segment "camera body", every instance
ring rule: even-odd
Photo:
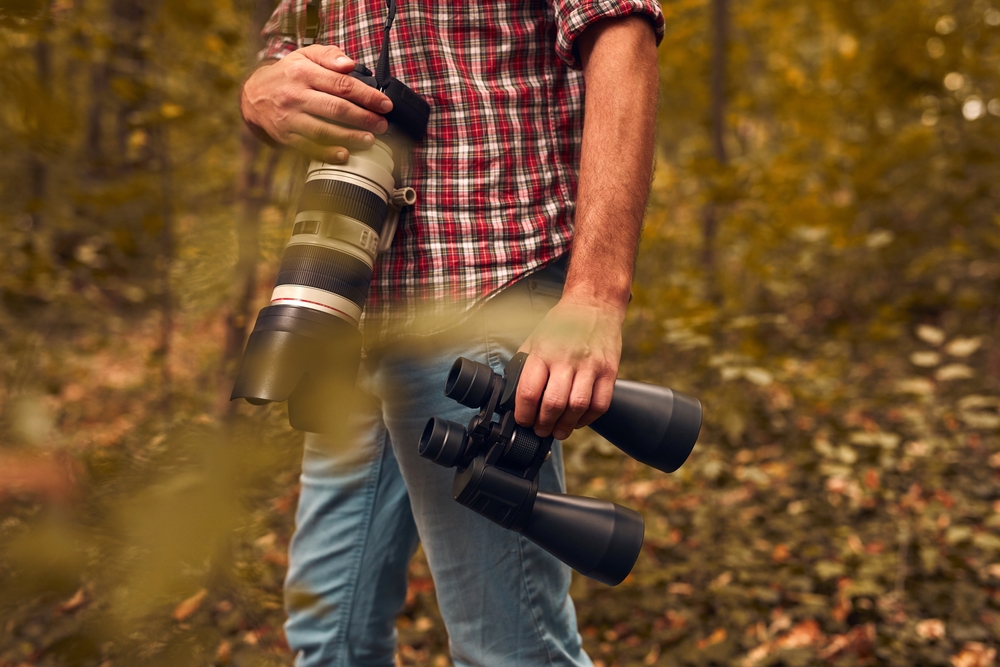
[[[384,91],[395,106],[386,116],[390,129],[368,149],[352,152],[346,163],[336,164],[314,161],[310,164],[294,221],[291,236],[283,254],[269,305],[260,311],[246,348],[230,400],[242,397],[254,405],[288,400],[289,420],[294,428],[314,432],[330,432],[342,424],[338,412],[329,408],[354,386],[361,358],[362,339],[358,329],[378,254],[389,248],[402,207],[415,204],[416,194],[412,188],[397,186],[395,153],[424,138],[430,111],[429,105],[406,85],[391,77]],[[378,87],[369,69],[359,64],[350,75],[372,87]]]
[[[506,366],[502,378],[488,366],[460,357],[453,365],[445,384],[445,395],[470,408],[479,410],[466,427],[434,416],[427,423],[417,446],[420,456],[445,467],[457,467],[452,490],[455,500],[503,527],[520,532],[581,573],[613,586],[621,582],[630,573],[642,546],[644,526],[642,517],[633,510],[602,500],[538,491],[538,473],[551,452],[553,436],[541,437],[514,422],[514,406],[520,374],[528,355],[518,352]],[[589,426],[633,458],[669,473],[677,469],[689,456],[700,432],[702,413],[699,401],[661,386],[618,380],[609,410]]]

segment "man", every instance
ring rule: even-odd
[[[405,599],[407,563],[419,539],[424,545],[456,665],[590,665],[576,628],[568,568],[518,534],[503,529],[454,502],[450,496],[452,472],[417,457],[416,442],[429,416],[467,422],[471,412],[442,396],[447,370],[458,355],[486,362],[498,372],[518,348],[529,353],[516,396],[515,418],[541,435],[562,439],[602,414],[609,404],[621,354],[621,332],[651,171],[657,92],[656,46],[664,28],[657,0],[539,0],[468,3],[451,0],[402,0],[392,32],[390,58],[393,74],[430,102],[431,114],[427,135],[404,164],[401,182],[418,190],[418,205],[404,214],[391,249],[378,258],[363,325],[369,351],[358,383],[379,401],[379,409],[357,416],[356,437],[346,444],[310,434],[307,438],[296,532],[290,550],[287,637],[301,665],[393,665],[396,619]],[[283,0],[265,31],[268,41],[260,66],[245,83],[240,105],[246,122],[272,139],[329,162],[342,162],[386,131],[387,97],[347,76],[357,62],[375,67],[386,9],[381,2],[338,1],[321,5],[318,45],[301,48],[306,13],[303,0]],[[541,489],[563,491],[561,453],[557,442],[540,478]]]

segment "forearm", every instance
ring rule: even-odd
[[[653,158],[658,82],[656,42],[652,27],[646,17],[631,16],[620,19],[608,19],[591,26],[577,41],[583,66],[586,91],[584,126],[573,245],[564,296],[567,301],[608,307],[623,318],[629,294],[642,220],[648,195]]]

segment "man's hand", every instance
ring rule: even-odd
[[[621,329],[629,296],[635,257],[652,168],[658,84],[655,32],[646,16],[631,16],[602,20],[587,28],[577,39],[586,88],[584,127],[574,234],[570,264],[562,297],[519,350],[530,353],[520,376],[515,404],[515,419],[521,426],[534,426],[536,434],[564,439],[573,429],[589,424],[609,408],[620,359],[622,343]]]
[[[335,46],[314,45],[303,48],[259,68],[245,82],[241,96],[241,111],[246,121],[262,129],[274,140],[297,149],[316,159],[334,163],[346,161],[350,149],[366,149],[374,144],[374,135],[387,131],[387,122],[381,115],[391,110],[393,104],[383,93],[349,76],[356,63]]]
[[[565,439],[576,428],[588,425],[607,410],[613,393],[621,352],[624,309],[568,301],[563,298],[543,319],[519,351],[530,353],[520,374],[515,402],[515,420],[524,427],[533,424],[536,434],[543,437],[552,433],[556,439]]]

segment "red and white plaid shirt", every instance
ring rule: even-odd
[[[428,332],[449,322],[522,277],[566,254],[571,241],[583,121],[584,84],[573,42],[587,26],[601,19],[639,13],[651,17],[659,41],[663,33],[663,19],[658,0],[479,0],[400,0],[390,39],[391,73],[423,97],[432,108],[426,136],[403,166],[401,185],[413,186],[419,198],[415,207],[404,209],[391,249],[378,257],[366,307],[364,328],[370,345],[404,333]],[[384,0],[339,0],[320,3],[318,44],[336,45],[357,62],[375,69],[387,10]],[[305,36],[306,0],[282,0],[263,32],[267,44],[260,58],[281,58],[300,46]]]

